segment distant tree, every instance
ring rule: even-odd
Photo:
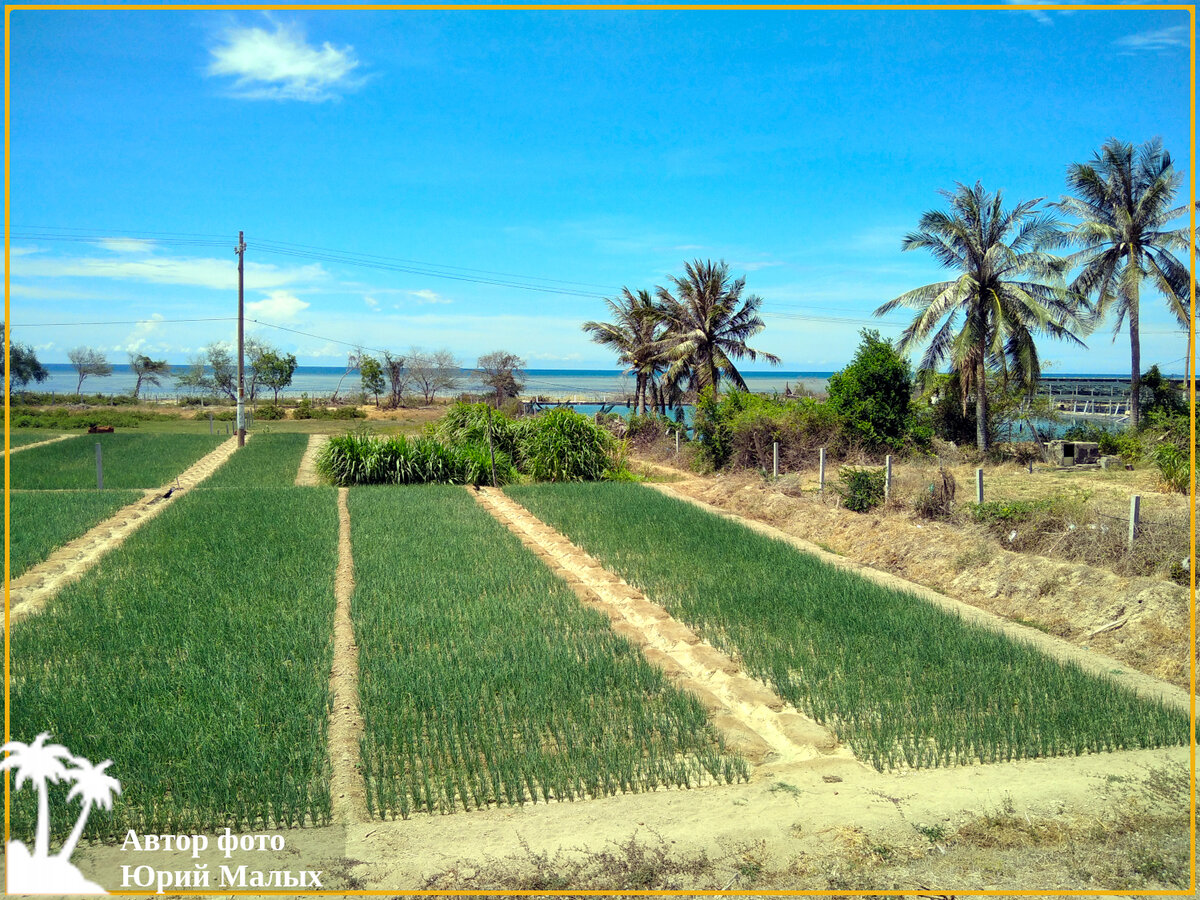
[[[898,447],[903,441],[908,431],[911,411],[912,376],[909,364],[888,341],[881,339],[878,331],[864,329],[861,333],[861,342],[851,362],[829,379],[827,390],[829,404],[868,445]]]
[[[357,347],[348,353],[347,358],[347,365],[331,397],[331,403],[336,403],[343,382],[346,377],[353,372],[360,371],[361,362],[364,356],[364,352],[361,347]]]
[[[266,387],[272,390],[274,395],[273,404],[278,406],[278,396],[280,391],[290,385],[297,365],[297,358],[291,354],[282,355],[274,350],[266,350],[258,355],[255,368],[257,379]]]
[[[661,310],[648,290],[638,290],[635,294],[626,286],[616,299],[605,299],[613,320],[609,322],[587,321],[581,327],[591,336],[593,341],[617,351],[619,362],[636,376],[634,404],[639,414],[645,415],[650,393],[658,394],[657,377],[666,367],[666,360],[658,342],[663,338]],[[664,398],[659,397],[656,406],[662,407]]]
[[[401,405],[404,392],[408,385],[409,376],[406,366],[406,358],[402,356],[396,356],[387,350],[383,352],[382,368],[389,385],[389,395],[388,408],[396,408]]]
[[[666,324],[666,333],[654,347],[671,362],[667,372],[667,380],[678,380],[686,372],[693,390],[699,391],[710,386],[718,396],[722,377],[744,392],[748,387],[732,360],[745,358],[754,363],[760,357],[774,365],[781,362],[779,356],[750,348],[746,342],[764,329],[764,325],[758,313],[762,300],[756,295],[742,297],[746,279],[730,279],[728,263],[696,260],[686,264],[684,277],[672,277],[675,293],[662,286],[657,289],[662,321]]]
[[[448,348],[429,353],[414,348],[408,353],[407,368],[412,381],[422,393],[426,404],[433,404],[438,391],[451,391],[459,385],[461,364]]]
[[[157,386],[161,384],[162,376],[170,374],[170,364],[165,360],[154,360],[143,354],[133,352],[129,353],[129,366],[137,378],[133,394],[135,400],[139,397],[142,384]]]
[[[1069,238],[1083,248],[1067,259],[1072,265],[1081,267],[1071,286],[1074,291],[1096,297],[1095,310],[1099,319],[1115,313],[1114,337],[1128,318],[1131,358],[1130,430],[1138,430],[1140,409],[1140,291],[1147,282],[1166,298],[1167,306],[1185,331],[1189,329],[1191,277],[1186,266],[1170,252],[1189,249],[1189,229],[1166,227],[1187,213],[1189,205],[1172,207],[1184,177],[1157,139],[1135,148],[1114,138],[1107,141],[1089,164],[1072,164],[1066,179],[1075,196],[1064,197],[1056,206],[1081,221],[1069,230]]]
[[[87,376],[107,377],[112,374],[112,368],[103,352],[94,348],[78,347],[68,352],[68,358],[78,375],[76,394],[80,394],[83,382]]]
[[[1158,416],[1166,416],[1185,415],[1188,410],[1188,404],[1183,395],[1161,372],[1158,365],[1153,365],[1141,378],[1140,422],[1144,426],[1151,417]]]
[[[383,367],[378,359],[369,355],[361,355],[359,359],[359,368],[363,391],[375,395],[375,401],[378,409],[380,404],[379,397],[386,387]]]
[[[495,390],[495,403],[498,408],[506,399],[518,397],[524,385],[519,379],[523,374],[522,370],[526,363],[523,359],[514,354],[504,351],[497,351],[480,356],[476,362],[483,383]]]
[[[9,355],[5,363],[11,387],[16,388],[22,388],[31,381],[39,383],[47,379],[49,374],[38,360],[33,349],[25,345],[10,342]],[[3,331],[4,323],[0,320],[0,331]]]
[[[176,386],[199,390],[214,397],[221,397],[233,401],[237,399],[236,367],[232,352],[227,344],[216,342],[205,347],[201,355],[194,357],[190,360],[188,371],[175,377]]]

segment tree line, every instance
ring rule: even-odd
[[[974,400],[977,448],[988,451],[989,380],[1032,401],[1043,369],[1036,339],[1049,337],[1078,345],[1107,319],[1115,318],[1114,336],[1128,322],[1131,362],[1130,430],[1138,430],[1141,395],[1140,292],[1147,283],[1158,290],[1182,328],[1188,330],[1194,277],[1173,252],[1189,250],[1189,229],[1168,227],[1190,210],[1175,203],[1183,178],[1157,138],[1136,147],[1113,138],[1087,163],[1070,164],[1066,179],[1070,193],[1049,204],[1042,197],[1006,207],[1002,190],[990,193],[979,183],[942,192],[950,209],[926,211],[900,249],[928,251],[957,277],[913,289],[878,307],[877,317],[904,306],[918,312],[894,345],[903,353],[925,346],[917,368],[923,386],[947,371],[946,388],[960,397],[964,413]],[[614,321],[582,324],[594,341],[617,351],[619,361],[637,378],[638,411],[644,415],[648,405],[664,414],[685,388],[698,394],[708,387],[717,395],[722,377],[742,391],[746,386],[732,359],[778,361],[778,357],[750,348],[745,342],[762,330],[759,296],[742,297],[746,280],[730,278],[727,264],[695,261],[667,288],[633,291],[628,288],[607,304]],[[1052,251],[1075,247],[1061,256]]]

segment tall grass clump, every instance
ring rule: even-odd
[[[10,463],[11,486],[17,489],[96,489],[96,463],[95,444],[100,443],[105,488],[151,488],[163,485],[218,446],[226,437],[191,434],[133,434],[112,433],[89,435],[27,450],[12,456]]]
[[[612,467],[615,441],[610,433],[585,417],[571,410],[559,407],[544,412],[532,419],[533,425],[522,454],[524,461],[524,471],[536,481],[590,481],[604,478]]]
[[[741,526],[634,484],[575,484],[510,487],[508,493],[726,652],[741,659],[750,673],[772,684],[781,697],[832,729],[863,759],[879,769],[940,766],[1187,744],[1189,716],[1160,702],[1143,699],[1109,679],[1094,676],[1001,635],[969,625],[918,597],[874,584]]]
[[[335,492],[325,489],[247,489],[233,505],[222,491],[190,492],[112,551],[86,579],[66,587],[46,610],[17,624],[11,632],[11,734],[24,741],[45,730],[74,753],[95,761],[113,760],[109,772],[124,788],[110,812],[93,808],[84,836],[117,841],[131,828],[141,833],[191,833],[229,827],[238,832],[328,823],[331,809],[326,741],[338,528]],[[32,833],[37,803],[32,791],[13,794],[13,830]],[[60,838],[77,817],[57,798],[51,819]]]
[[[446,445],[430,437],[409,438],[401,435],[388,438],[379,438],[360,432],[332,437],[322,449],[317,461],[318,473],[333,484],[343,486],[381,484],[491,484],[492,458],[485,447],[468,444]],[[517,476],[506,453],[495,452],[495,467],[498,484],[506,484]]]
[[[201,488],[284,487],[294,485],[301,459],[309,443],[309,436],[305,434],[283,433],[258,433],[238,450],[206,480],[200,484]]]
[[[613,633],[605,616],[579,605],[575,595],[463,490],[428,485],[407,491],[367,488],[351,491],[350,502],[356,581],[352,610],[359,660],[360,707],[363,717],[362,761],[370,812],[378,818],[406,817],[413,812],[448,812],[531,802],[575,799],[747,778],[745,761],[725,751],[718,734],[706,724],[704,708],[693,698],[678,691],[626,641]],[[417,520],[421,527],[396,527]]]

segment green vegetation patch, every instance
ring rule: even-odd
[[[14,406],[10,410],[10,425],[14,428],[39,428],[60,430],[83,429],[98,425],[106,425],[122,428],[136,428],[145,422],[157,422],[180,419],[180,413],[163,413],[134,409],[120,409],[109,406],[80,410],[62,406],[57,406],[44,409]]]
[[[574,594],[461,488],[425,486],[406,488],[357,488],[350,495],[356,586],[352,609],[359,652],[360,703],[365,725],[362,756],[370,813],[381,817],[587,797],[747,778],[745,762],[726,752],[697,700],[674,689],[628,642],[614,634],[603,614],[581,607]]]
[[[85,835],[118,840],[130,827],[141,833],[188,833],[228,826],[238,831],[329,822],[330,802],[326,741],[338,528],[335,493],[327,489],[247,491],[236,505],[222,492],[191,492],[108,554],[91,576],[66,588],[45,611],[18,624],[11,634],[12,736],[28,742],[41,731],[92,762],[114,761],[107,773],[121,781],[123,790],[111,812],[92,809]],[[20,791],[13,796],[13,831],[32,834],[36,814],[35,792]],[[57,799],[51,815],[57,835],[64,835],[76,818],[77,804]]]
[[[10,494],[10,524],[9,541],[11,578],[16,578],[29,568],[44,560],[54,549],[80,536],[94,526],[142,496],[142,492],[134,490],[15,493]]]
[[[22,430],[20,431],[9,431],[8,436],[9,444],[10,448],[15,448],[26,445],[51,440],[62,435],[56,432],[49,432],[42,430]]]
[[[284,487],[294,485],[301,459],[308,445],[309,435],[296,433],[262,433],[254,435],[205,481],[201,483],[200,488]]]
[[[101,445],[105,489],[156,488],[165,484],[203,456],[216,448],[225,437],[190,434],[116,434],[88,435],[15,454],[10,461],[11,487],[18,489],[96,489],[96,443]]]
[[[506,491],[720,648],[742,660],[748,671],[772,684],[781,697],[837,732],[859,757],[881,770],[902,766],[923,767],[1187,744],[1188,715],[1047,657],[1025,645],[972,626],[914,596],[875,585],[854,574],[837,570],[787,545],[687,504],[632,484],[581,484],[514,487]]]

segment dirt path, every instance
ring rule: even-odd
[[[320,482],[316,469],[316,461],[321,450],[328,441],[331,436],[326,434],[311,434],[309,438],[307,447],[302,457],[294,484],[298,486],[318,486]]]
[[[27,450],[45,446],[50,444],[81,436],[77,434],[65,434],[57,437],[34,443],[27,444],[17,447],[10,448],[7,452],[10,455]]]
[[[827,760],[828,767],[862,768],[847,748],[839,748],[834,734],[782,701],[768,686],[744,673],[735,661],[698,637],[695,633],[618,576],[603,568],[595,559],[498,490],[485,488],[473,493],[480,504],[517,535],[558,575],[568,582],[584,602],[601,610],[612,620],[613,630],[640,648],[648,661],[662,669],[677,687],[696,696],[710,712],[712,724],[723,732],[727,745],[756,766],[777,766],[818,759]]]
[[[328,732],[333,822],[338,825],[360,824],[368,820],[365,787],[360,768],[360,743],[363,731],[363,722],[358,703],[358,649],[355,641],[350,609],[354,586],[348,488],[340,488],[338,492],[339,536],[339,560],[335,580],[336,607],[334,631],[334,652],[330,683],[333,703]]]
[[[650,483],[647,487],[743,525],[757,532],[785,542],[838,568],[854,572],[880,585],[914,594],[961,617],[964,621],[1002,633],[1012,639],[1031,645],[1047,655],[1061,660],[1074,662],[1086,671],[1112,679],[1145,697],[1157,699],[1184,711],[1191,710],[1191,697],[1188,691],[1169,683],[1132,669],[1120,660],[1084,648],[1058,637],[1014,622],[1007,618],[958,600],[919,584],[830,552],[801,538],[762,522],[735,514],[698,498],[682,488],[687,482],[678,485]]]
[[[189,467],[168,485],[146,491],[142,498],[128,505],[78,538],[58,548],[44,561],[9,583],[9,623],[13,625],[31,615],[38,613],[66,585],[77,580],[111,550],[117,547],[131,534],[209,476],[237,450],[237,438],[231,438]],[[173,487],[171,498],[163,499],[161,495]]]

